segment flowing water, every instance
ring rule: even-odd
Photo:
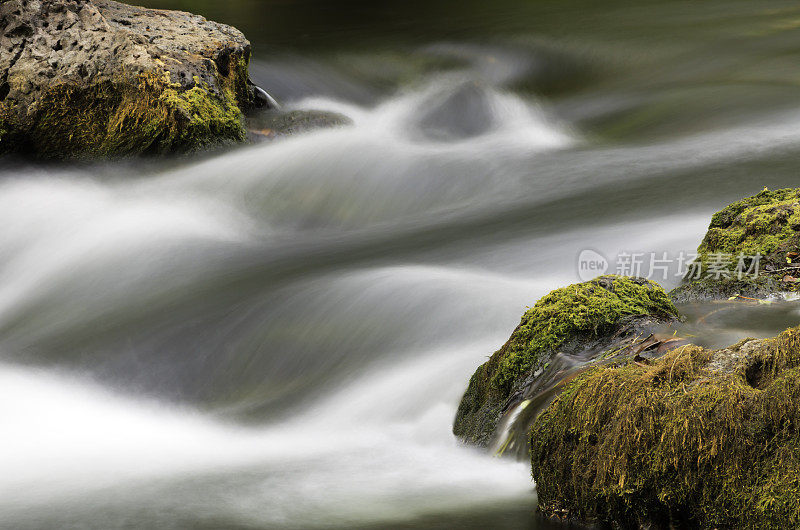
[[[462,447],[449,432],[456,407],[472,371],[508,337],[526,307],[553,288],[578,281],[577,256],[590,248],[614,262],[620,252],[676,255],[696,249],[714,210],[765,187],[797,186],[800,132],[800,9],[795,2],[564,1],[426,2],[227,1],[151,0],[151,5],[192,10],[243,29],[256,48],[250,76],[288,108],[344,113],[354,123],[250,146],[176,159],[49,165],[0,159],[0,408],[4,424],[0,466],[0,526],[4,528],[552,528],[534,515],[536,496],[527,465]],[[778,308],[687,309],[712,344],[771,334],[799,320],[792,303]],[[678,284],[677,270],[655,278],[669,288]]]

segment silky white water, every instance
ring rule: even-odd
[[[317,528],[322,527],[551,528],[533,515],[536,498],[528,464],[495,458],[459,443],[450,432],[457,405],[474,369],[506,341],[526,307],[554,288],[579,281],[576,260],[582,249],[593,249],[613,261],[619,252],[676,254],[697,248],[713,211],[761,188],[796,185],[795,159],[800,149],[800,114],[781,104],[747,106],[735,91],[709,99],[707,120],[688,121],[681,113],[694,99],[643,79],[636,64],[619,73],[628,83],[588,81],[583,92],[554,95],[519,88],[521,82],[569,73],[588,56],[606,66],[614,47],[591,47],[595,34],[582,47],[554,39],[549,46],[519,38],[500,44],[430,41],[400,57],[377,51],[325,60],[259,57],[250,69],[260,85],[273,83],[286,108],[344,114],[353,124],[223,151],[169,160],[131,160],[55,165],[0,159],[0,407],[3,439],[0,461],[0,528]],[[690,58],[666,46],[660,51],[677,85],[689,87]],[[767,335],[784,324],[785,316],[760,323],[721,326],[720,336]],[[418,62],[444,59],[457,63],[415,71]],[[664,117],[648,107],[649,96],[671,109]],[[660,283],[673,288],[680,279],[672,270]],[[404,80],[387,83],[392,63]],[[720,101],[740,104],[741,113],[730,113]],[[661,120],[639,118],[637,104]],[[707,43],[685,42],[691,51]]]

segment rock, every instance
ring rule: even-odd
[[[651,336],[659,327],[676,319],[677,311],[659,284],[640,278],[604,276],[590,281],[558,289],[545,296],[526,312],[506,344],[477,369],[458,408],[453,429],[454,433],[467,443],[485,447],[492,445],[500,452],[512,451],[525,456],[528,427],[538,411],[544,408],[565,380],[594,363],[605,363],[621,357],[634,357],[649,349],[668,349],[680,343]]]
[[[456,88],[448,87],[436,93],[430,95],[425,104],[426,108],[415,122],[416,128],[420,135],[427,139],[434,141],[445,141],[462,140],[479,136],[488,132],[495,125],[494,110],[493,102],[487,89],[480,85],[472,82],[462,84]]]
[[[678,287],[670,291],[669,295],[675,304],[680,304],[729,299],[738,295],[749,298],[768,299],[794,289],[794,287],[788,285],[779,278],[767,274],[759,278],[722,278],[718,279],[710,278],[702,278],[684,283]]]
[[[4,0],[0,8],[0,152],[23,151],[44,157],[110,156],[185,151],[221,142],[238,142],[247,139],[241,112],[253,103],[253,91],[248,79],[250,44],[238,30],[188,13],[135,7],[108,0]]]
[[[262,141],[288,135],[292,135],[319,129],[341,127],[351,125],[352,121],[347,117],[336,112],[296,110],[286,112],[277,110],[261,113],[249,123],[251,139],[255,141]]]
[[[750,297],[765,298],[789,291],[797,291],[800,284],[797,280],[800,275],[800,189],[786,189],[771,191],[766,189],[758,194],[730,205],[713,216],[708,230],[698,249],[697,268],[688,272],[683,284],[669,293],[676,303],[725,299],[738,294]],[[751,257],[760,255],[757,274]]]
[[[577,377],[533,423],[530,435],[532,473],[537,485],[540,511],[547,515],[608,524],[617,528],[727,528],[750,529],[794,528],[800,526],[800,377],[800,328],[793,328],[772,339],[746,339],[729,348],[711,351],[692,345],[683,346],[654,361],[595,368]]]

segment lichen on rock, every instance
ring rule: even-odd
[[[188,13],[135,7],[108,0],[9,0],[0,4],[0,89],[0,152],[22,151],[49,158],[66,158],[84,156],[115,156],[148,153],[167,153],[191,150],[222,142],[239,142],[247,139],[241,112],[253,103],[248,76],[250,44],[238,30]]]
[[[793,328],[772,339],[746,339],[729,348],[712,351],[688,344],[648,364],[627,362],[624,366],[596,368],[576,378],[535,421],[530,433],[532,475],[537,484],[540,511],[553,516],[605,522],[623,528],[682,526],[696,528],[794,528],[800,525],[800,375],[800,328]]]
[[[673,299],[678,302],[727,298],[736,294],[761,298],[784,291],[796,291],[800,285],[793,274],[800,276],[800,189],[784,189],[772,191],[766,189],[756,195],[736,202],[714,214],[707,232],[698,249],[698,256],[695,266],[688,273],[685,283],[671,292]],[[744,260],[739,268],[750,274],[738,274],[735,269],[740,259]],[[757,272],[753,262],[753,256],[758,256]],[[699,277],[694,277],[699,268]],[[716,267],[711,266],[716,259]]]
[[[618,348],[628,345],[634,336],[646,335],[640,324],[644,322],[673,320],[678,312],[659,284],[640,278],[632,278],[609,275],[555,290],[542,298],[524,314],[519,324],[503,347],[492,355],[473,375],[458,409],[454,425],[454,433],[466,442],[484,446],[488,445],[495,431],[499,419],[511,404],[510,397],[524,397],[524,388],[529,388],[540,372],[558,352],[574,353],[585,352],[587,358],[596,357],[613,347]]]

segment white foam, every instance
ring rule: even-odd
[[[4,422],[4,441],[0,461],[0,514],[18,518],[23,513],[69,502],[76,506],[91,506],[104,490],[134,488],[128,508],[136,511],[137,503],[167,504],[171,510],[183,510],[180,494],[173,499],[148,499],[147,484],[159,480],[174,480],[204,496],[214,489],[213,482],[192,480],[197,474],[246,474],[251,478],[226,486],[226,493],[237,501],[204,506],[203,510],[213,514],[270,525],[288,521],[304,527],[359,521],[405,518],[465,503],[484,503],[532,496],[526,465],[492,460],[457,445],[448,429],[453,412],[453,384],[449,376],[445,381],[451,390],[444,397],[438,392],[442,371],[455,363],[465,367],[463,351],[432,352],[430,358],[354,385],[319,408],[286,423],[259,429],[245,429],[217,423],[195,412],[167,407],[157,403],[120,398],[87,382],[43,372],[0,366],[0,414]],[[395,415],[397,403],[406,403],[416,413]],[[415,379],[418,392],[408,395],[407,377]]]

